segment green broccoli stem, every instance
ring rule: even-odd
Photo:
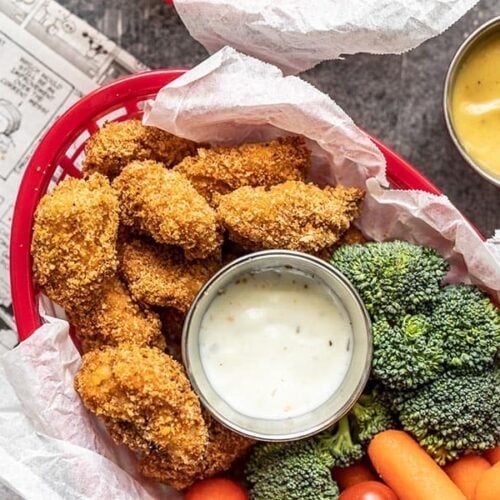
[[[318,436],[319,446],[325,461],[325,465],[329,467],[336,466],[344,467],[350,465],[360,459],[364,453],[361,445],[354,440],[352,434],[348,415],[345,415],[336,425],[333,429]]]
[[[350,426],[349,422],[348,415],[346,415],[338,422],[338,426],[337,435],[338,437],[336,445],[333,449],[337,449],[343,445],[348,447],[352,447],[354,443],[352,439]]]
[[[362,421],[370,416],[370,411],[369,407],[377,402],[372,395],[363,394],[356,403],[351,410],[351,414],[352,414],[358,419]]]

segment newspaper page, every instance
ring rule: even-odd
[[[50,124],[82,95],[89,92],[102,83],[122,75],[147,69],[144,65],[92,27],[53,0],[0,0],[0,241],[0,327],[15,330],[11,307],[8,248],[13,209],[18,188],[29,157]],[[1,331],[0,344],[5,338],[5,331]]]

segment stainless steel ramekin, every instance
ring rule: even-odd
[[[473,32],[463,43],[459,48],[451,62],[445,80],[443,99],[444,114],[447,127],[452,140],[460,153],[467,163],[479,174],[493,184],[500,187],[500,179],[494,176],[487,171],[469,155],[461,143],[456,133],[453,123],[453,116],[451,108],[452,93],[457,73],[464,60],[475,46],[489,36],[496,32],[500,31],[500,16],[488,21]]]
[[[218,421],[239,434],[259,440],[272,441],[288,441],[303,438],[317,433],[331,426],[349,411],[361,394],[369,377],[372,355],[371,323],[367,312],[359,296],[346,277],[334,267],[319,259],[303,253],[283,250],[269,250],[246,255],[230,263],[213,276],[200,291],[187,316],[183,329],[182,352],[185,365],[193,387],[203,404]],[[329,399],[316,409],[304,415],[279,420],[252,418],[238,412],[228,405],[213,389],[204,371],[200,353],[200,328],[203,316],[219,291],[245,273],[268,271],[279,270],[283,272],[299,272],[313,277],[321,281],[336,295],[347,311],[351,322],[353,334],[353,344],[351,361],[341,386]]]

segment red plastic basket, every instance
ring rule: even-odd
[[[85,143],[88,137],[108,121],[118,121],[142,115],[142,102],[155,96],[162,87],[183,74],[187,70],[177,69],[149,71],[128,76],[110,83],[94,91],[80,100],[55,122],[41,141],[27,166],[17,197],[13,218],[10,249],[10,270],[13,307],[20,340],[28,338],[42,323],[38,308],[37,291],[33,281],[30,251],[34,213],[41,197],[66,176],[81,177],[80,167],[82,163]],[[428,180],[401,158],[375,139],[372,139],[387,159],[387,177],[393,187],[403,189],[418,189],[437,194],[441,193]]]

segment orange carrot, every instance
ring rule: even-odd
[[[362,482],[369,481],[375,481],[376,477],[371,471],[368,466],[362,463],[358,463],[347,467],[334,467],[332,470],[332,475],[341,490],[345,489]]]
[[[474,500],[496,500],[500,499],[500,462],[497,463],[484,472],[477,484]]]
[[[368,454],[376,471],[396,494],[400,500],[465,500],[465,496],[446,474],[414,439],[408,434],[403,431],[395,430],[387,430],[376,435],[372,440],[368,448]]]
[[[498,447],[485,451],[483,454],[484,459],[485,458],[493,465],[499,462],[500,462],[500,446],[496,446]]]
[[[468,500],[474,500],[474,496],[477,483],[484,472],[492,466],[486,459],[476,455],[468,455],[462,457],[456,461],[444,467],[445,471],[452,480],[464,494]]]

